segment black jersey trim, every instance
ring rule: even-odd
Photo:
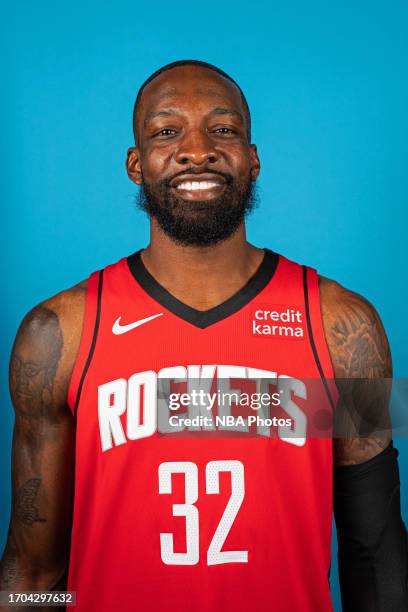
[[[235,313],[247,304],[266,287],[274,275],[279,261],[279,255],[265,247],[263,260],[255,273],[242,288],[224,302],[206,311],[201,311],[191,307],[177,299],[152,276],[144,265],[141,256],[141,249],[127,258],[129,269],[136,280],[149,295],[168,310],[180,318],[202,329],[220,321]]]
[[[91,363],[95,348],[98,334],[100,320],[101,308],[101,304],[103,281],[103,270],[101,270],[99,274],[98,288],[97,301],[97,307],[93,335],[87,359],[83,370],[78,388],[75,404],[74,411],[74,416],[76,415],[82,391],[82,389],[87,372]]]
[[[306,318],[308,332],[311,346],[315,361],[321,377],[327,395],[331,406],[334,412],[335,408],[335,404],[331,395],[326,378],[324,374],[323,370],[317,350],[313,334],[310,315],[309,300],[308,290],[307,271],[307,266],[302,266],[303,270],[303,277],[304,295]]]

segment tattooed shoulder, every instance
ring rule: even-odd
[[[324,277],[320,277],[319,282],[323,323],[336,378],[364,378],[391,377],[392,373],[391,355],[385,331],[380,318],[372,304],[362,296],[344,288],[339,284]]]
[[[390,428],[388,408],[392,374],[392,362],[390,348],[381,319],[372,304],[362,296],[346,289],[337,283],[324,277],[319,277],[322,316],[326,339],[340,396],[336,417],[339,434],[334,440],[334,459],[337,464],[348,464],[359,463],[374,456],[388,445],[390,438]]]
[[[16,413],[22,416],[35,418],[55,415],[59,405],[65,405],[67,390],[81,335],[85,303],[86,283],[81,283],[71,289],[60,293],[32,309],[24,318],[17,333],[10,360],[10,390]]]

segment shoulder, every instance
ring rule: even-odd
[[[318,278],[322,315],[329,322],[333,322],[346,313],[349,315],[354,313],[357,325],[360,320],[373,324],[379,320],[379,316],[374,307],[365,297],[360,294],[343,287],[340,283],[326,277],[319,275]]]
[[[10,384],[12,396],[15,405],[30,404],[26,401],[33,394],[36,387],[47,388],[48,384],[52,382],[53,393],[56,403],[65,404],[70,379],[79,347],[84,319],[87,281],[82,281],[76,285],[53,296],[39,303],[26,314],[18,329],[13,348],[10,363]]]
[[[63,335],[66,342],[70,343],[79,330],[81,332],[85,306],[86,293],[88,282],[89,281],[85,280],[70,288],[62,291],[34,306],[25,316],[22,321],[16,337],[23,335],[33,340],[41,341],[45,340],[48,334],[53,332],[58,327]]]
[[[383,324],[374,306],[364,296],[345,288],[337,282],[319,275],[319,288],[323,325],[336,377],[348,378],[353,377],[391,377],[392,370],[390,350]]]

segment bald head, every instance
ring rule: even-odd
[[[251,121],[249,107],[242,91],[238,84],[226,73],[214,65],[196,60],[181,60],[164,66],[149,76],[140,88],[136,98],[133,114],[133,128],[136,145],[140,144],[141,129],[147,117],[153,96],[153,102],[160,102],[160,96],[163,98],[168,97],[172,94],[183,96],[193,95],[195,100],[201,95],[205,96],[212,95],[215,100],[225,98],[225,94],[236,101],[236,111],[241,114],[245,125],[248,141],[251,142]]]

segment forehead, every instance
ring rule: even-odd
[[[26,363],[33,364],[39,366],[43,366],[45,362],[47,362],[50,356],[50,351],[45,342],[36,342],[35,356],[33,356],[32,348],[28,344],[23,338],[17,337],[15,345],[16,349],[22,361]]]
[[[196,66],[181,66],[169,70],[159,75],[145,86],[140,99],[137,115],[137,122],[144,119],[146,115],[162,106],[176,104],[178,108],[186,112],[200,108],[204,112],[206,108],[222,103],[240,112],[245,119],[245,111],[241,95],[237,87],[225,77],[207,68]]]

